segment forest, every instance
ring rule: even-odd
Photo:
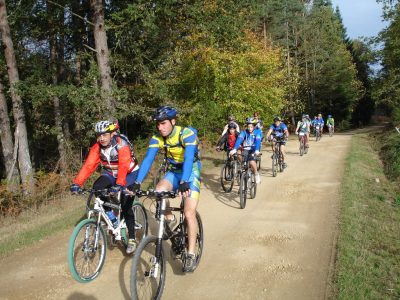
[[[294,124],[302,113],[333,115],[340,130],[367,125],[376,110],[400,121],[399,96],[400,55],[400,4],[396,1],[383,0],[383,17],[390,25],[374,39],[349,39],[339,11],[329,0],[208,0],[199,1],[179,0],[146,1],[98,0],[0,0],[0,140],[1,148],[0,173],[1,179],[0,198],[15,201],[17,195],[29,196],[49,185],[65,189],[71,176],[77,170],[94,140],[93,125],[98,120],[112,118],[119,120],[121,129],[139,149],[146,146],[148,136],[155,130],[150,117],[155,108],[161,104],[171,104],[179,109],[179,122],[197,127],[201,139],[214,142],[228,115],[233,114],[240,123],[257,110],[265,122],[270,122],[275,115],[281,116],[290,124]],[[380,61],[382,67],[377,73],[370,65]],[[377,50],[375,44],[383,45]]]

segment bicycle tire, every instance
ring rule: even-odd
[[[93,219],[85,219],[80,222],[74,229],[69,241],[68,247],[68,251],[67,255],[69,268],[72,276],[75,280],[81,283],[87,283],[92,281],[97,278],[101,271],[104,265],[106,255],[107,247],[107,241],[106,234],[104,230],[100,224],[97,224],[97,221]],[[85,267],[87,270],[91,270],[86,265],[91,262],[95,258],[98,253],[98,249],[91,249],[93,241],[89,239],[92,235],[93,231],[88,232],[90,235],[87,242],[89,245],[84,246],[85,240],[84,237],[83,243],[76,246],[76,241],[78,241],[78,236],[82,229],[86,230],[90,230],[89,226],[96,230],[98,227],[99,231],[99,243],[101,251],[97,264],[93,272],[87,274],[83,274],[84,270],[81,268]],[[80,252],[84,252],[83,262],[80,269],[77,265],[76,257],[77,258]],[[83,249],[83,247],[87,247],[90,249]]]
[[[250,185],[251,183],[250,190],[250,198],[253,199],[256,197],[257,186],[256,181],[255,174],[252,173],[250,177]]]
[[[135,252],[131,268],[130,287],[132,299],[161,299],[165,283],[166,273],[166,268],[164,250],[163,244],[161,246],[161,253],[158,274],[157,274],[159,278],[151,278],[148,272],[154,268],[152,261],[154,261],[156,245],[158,240],[156,236],[149,235],[141,242]]]
[[[241,174],[240,184],[239,188],[240,200],[240,208],[243,209],[244,209],[246,205],[247,195],[247,171]]]
[[[132,207],[134,213],[135,219],[135,239],[138,244],[148,235],[148,218],[147,213],[142,203],[135,201],[134,200]]]
[[[304,140],[302,137],[300,140],[300,147],[299,152],[300,150],[300,156],[303,156],[304,152],[304,147],[305,149],[304,144]]]
[[[204,243],[204,234],[202,222],[200,215],[197,211],[196,213],[196,218],[198,227],[198,231],[196,239],[196,248],[195,252],[196,256],[196,262],[194,270],[197,268],[200,262],[202,256]],[[185,249],[188,249],[188,244],[187,225],[186,220],[184,220],[183,227],[183,231],[185,235]],[[183,266],[184,264],[184,260],[182,260]]]
[[[232,171],[233,171],[231,166],[227,164],[225,164],[221,169],[221,173],[220,182],[222,187],[225,192],[231,192],[234,182],[234,175]],[[228,182],[227,178],[227,176],[230,180]]]
[[[273,153],[272,162],[272,173],[273,177],[276,177],[277,175],[277,160],[276,155],[277,154]]]

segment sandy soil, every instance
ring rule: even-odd
[[[292,139],[288,145],[288,169],[273,179],[270,170],[271,161],[269,147],[264,146],[262,165],[262,180],[255,199],[249,199],[244,210],[239,209],[237,186],[228,194],[223,192],[219,183],[220,166],[214,168],[209,161],[203,171],[203,183],[199,211],[202,217],[205,231],[205,246],[202,261],[195,273],[183,275],[177,262],[168,260],[167,276],[163,299],[326,299],[330,294],[330,278],[333,264],[340,196],[340,182],[344,166],[344,160],[350,144],[351,134],[342,134],[330,138],[325,135],[319,143],[312,141],[309,153],[303,157],[298,156],[298,142]],[[101,275],[94,281],[88,284],[76,283],[69,274],[66,255],[68,240],[73,227],[0,261],[0,299],[81,299],[85,300],[106,299],[129,299],[129,275],[131,260],[118,248],[108,251],[105,265]]]

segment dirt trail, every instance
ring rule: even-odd
[[[172,261],[168,261],[166,285],[163,299],[326,299],[336,236],[340,181],[344,166],[344,161],[351,139],[351,133],[330,137],[325,135],[319,143],[312,141],[309,153],[303,157],[298,156],[298,143],[294,140],[289,141],[287,162],[290,167],[273,179],[270,170],[270,151],[264,146],[262,166],[262,182],[258,189],[256,199],[249,199],[245,210],[239,209],[237,187],[229,194],[223,193],[219,183],[219,167],[208,168],[203,171],[203,184],[199,210],[203,219],[205,234],[205,246],[202,261],[195,273],[182,275],[179,265]],[[71,278],[67,267],[66,250],[72,228],[2,260],[0,272],[0,299],[129,299],[129,275],[131,260],[123,255],[119,249],[108,251],[105,267],[98,279],[88,284],[79,284]]]

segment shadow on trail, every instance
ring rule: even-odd
[[[220,175],[218,171],[218,175],[212,174],[208,174],[202,171],[202,182],[205,188],[209,190],[214,196],[217,200],[223,204],[232,208],[240,209],[238,187],[236,181],[231,192],[227,193],[223,191],[220,182]],[[220,162],[219,169],[221,169],[224,162]]]
[[[78,292],[76,292],[74,293],[69,296],[68,296],[67,300],[97,300],[97,298],[93,296],[86,295],[82,293]]]

